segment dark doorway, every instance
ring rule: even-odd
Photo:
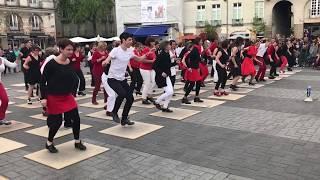
[[[291,2],[283,0],[283,1],[278,2],[273,8],[273,18],[272,22],[273,28],[273,33],[274,35],[278,34],[283,35],[287,37],[291,35],[291,27],[292,15],[293,15],[291,10],[292,4]]]

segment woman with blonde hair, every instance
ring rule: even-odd
[[[93,70],[92,70],[94,81],[94,88],[92,98],[92,104],[97,105],[98,105],[96,98],[97,95],[100,90],[101,83],[101,78],[103,73],[103,69],[102,62],[103,61],[108,57],[108,55],[106,51],[107,45],[105,42],[99,42],[97,48],[92,57],[91,63],[93,64]],[[105,103],[106,101],[106,93],[105,95]]]

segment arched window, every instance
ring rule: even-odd
[[[40,30],[41,28],[41,18],[37,15],[32,15],[30,19],[30,23],[32,28],[32,30]]]
[[[12,14],[8,16],[8,23],[10,30],[19,30],[19,19],[20,17],[16,14]]]

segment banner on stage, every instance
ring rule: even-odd
[[[141,20],[143,23],[152,22],[162,22],[167,21],[167,0],[141,0]]]

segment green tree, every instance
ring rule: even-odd
[[[206,38],[211,41],[212,41],[219,38],[217,31],[216,33],[216,28],[218,27],[214,26],[210,25],[212,24],[206,23],[205,28],[204,26],[204,31],[206,34]]]
[[[266,24],[265,23],[261,18],[254,17],[253,20],[253,27],[252,31],[256,32],[257,33],[265,33]]]
[[[65,22],[71,22],[79,25],[88,21],[92,23],[93,27],[94,33],[97,34],[97,23],[106,20],[107,15],[111,13],[112,7],[114,7],[114,3],[113,0],[60,0],[58,3],[58,12],[62,17]]]

